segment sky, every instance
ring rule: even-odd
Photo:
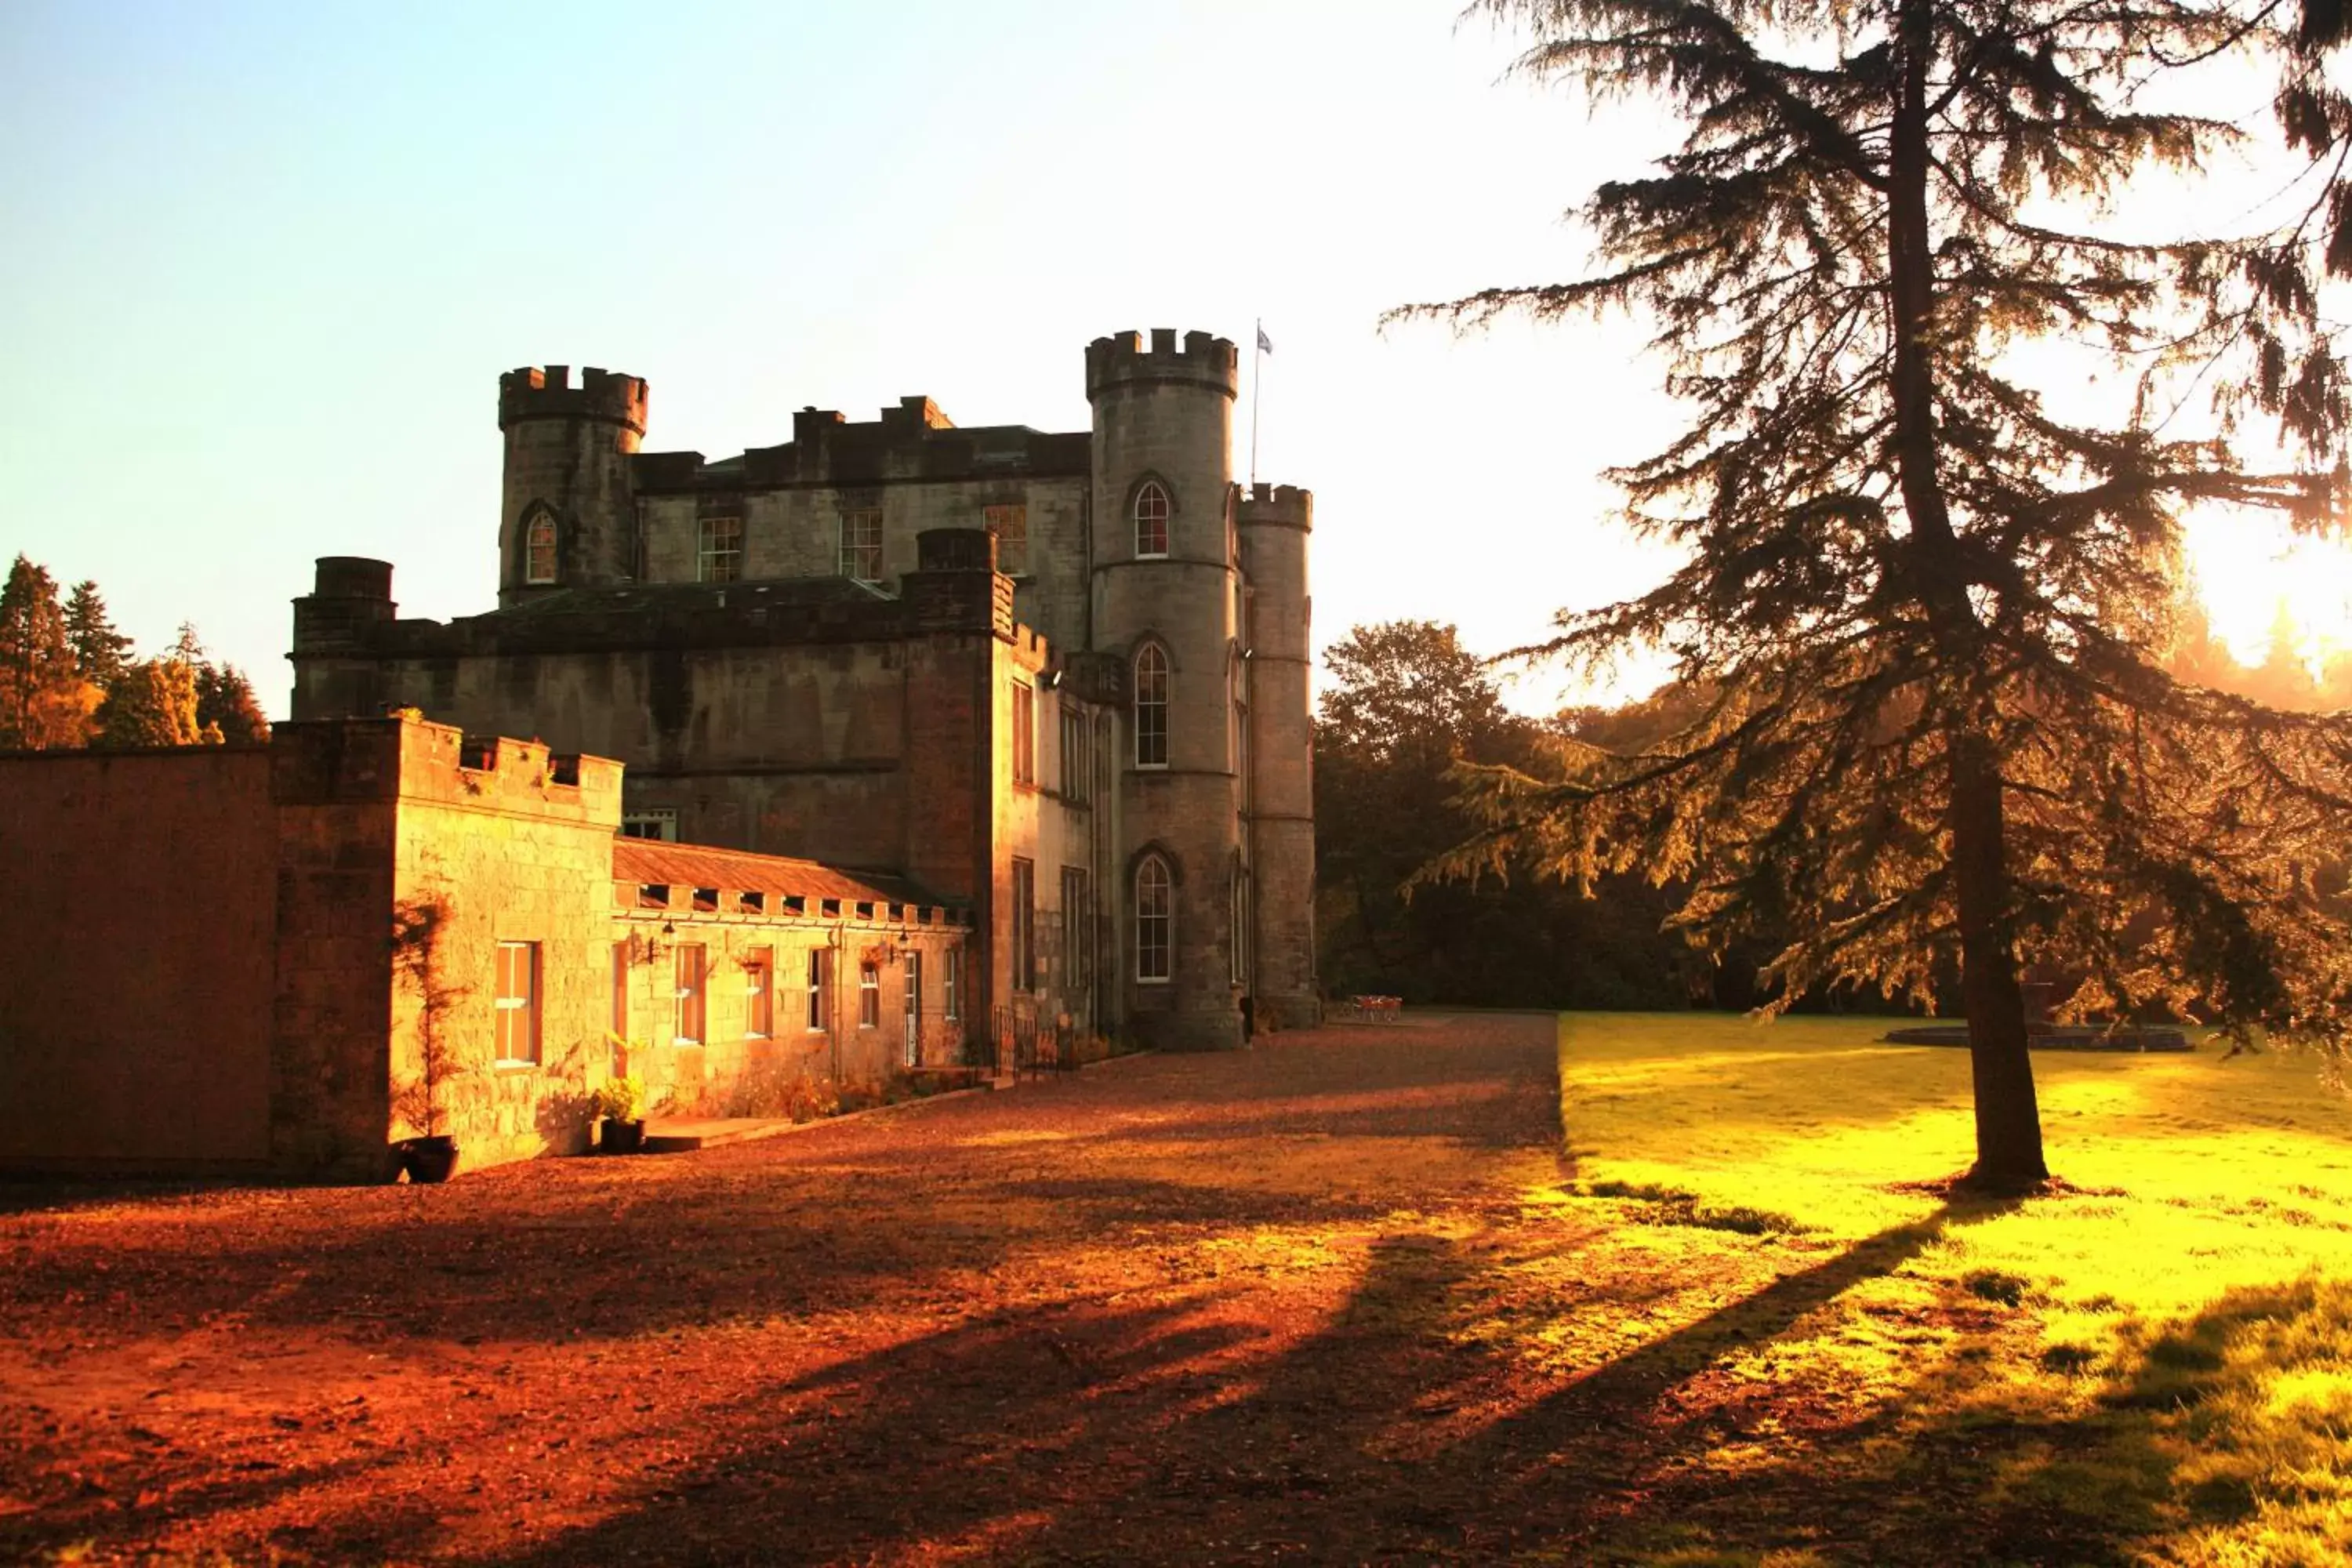
[[[1664,122],[1638,110],[1598,121],[1560,92],[1505,76],[1515,43],[1443,0],[1130,0],[1097,4],[261,5],[0,4],[1,551],[100,584],[120,625],[152,653],[187,619],[284,714],[290,607],[321,553],[388,558],[403,615],[450,617],[495,603],[499,372],[528,363],[601,364],[650,380],[649,447],[725,455],[789,438],[791,409],[813,403],[866,419],[906,394],[929,395],[958,422],[1084,429],[1083,347],[1097,335],[1154,327],[1266,333],[1257,474],[1317,492],[1313,579],[1318,641],[1387,618],[1448,620],[1483,652],[1540,638],[1553,612],[1639,592],[1665,563],[1613,523],[1603,469],[1664,443],[1674,412],[1631,324],[1507,325],[1464,341],[1435,326],[1379,327],[1391,306],[1577,274],[1588,253],[1566,210],[1667,143]],[[2220,628],[2256,652],[2279,582],[2313,578],[2278,540],[2231,545],[2225,568],[2255,582]],[[1537,677],[1512,689],[1531,710],[1558,700],[1558,682]]]

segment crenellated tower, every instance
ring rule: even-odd
[[[636,566],[635,510],[629,463],[646,429],[647,385],[642,378],[590,367],[573,387],[568,365],[511,370],[500,377],[499,418],[505,443],[500,531],[499,604],[506,608],[548,588],[621,584],[635,580]]]
[[[1240,567],[1234,540],[1232,426],[1238,384],[1238,353],[1230,340],[1157,329],[1147,345],[1134,333],[1097,339],[1087,350],[1087,391],[1092,409],[1093,646],[1124,659],[1129,679],[1118,756],[1117,933],[1113,950],[1124,994],[1122,1012],[1138,1037],[1169,1048],[1227,1048],[1242,1042],[1240,1001],[1247,987],[1246,865],[1241,824],[1242,789]]]

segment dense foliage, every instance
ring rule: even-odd
[[[131,639],[115,626],[96,583],[85,579],[60,605],[55,581],[46,569],[19,553],[0,593],[0,749],[114,748],[264,741],[269,727],[246,676],[236,666],[211,661],[193,626],[183,624],[173,647],[153,659],[136,659]]]
[[[1460,644],[1454,626],[1408,620],[1358,627],[1328,651],[1316,739],[1318,940],[1322,982],[1334,994],[1390,994],[1412,1001],[1511,1006],[1654,1009],[1717,1001],[1717,967],[1662,929],[1670,900],[1639,878],[1613,879],[1593,900],[1514,868],[1473,880],[1415,883],[1416,873],[1475,830],[1450,772],[1459,761],[1538,770],[1550,742],[1548,726],[1505,708],[1491,668]],[[1627,721],[1593,711],[1564,721]],[[1745,997],[1733,975],[1734,1003]]]
[[[1516,310],[1544,318],[1621,305],[1653,321],[1687,426],[1664,451],[1617,469],[1635,529],[1679,547],[1685,563],[1648,595],[1562,619],[1551,653],[1601,663],[1634,646],[1668,647],[1705,706],[1670,736],[1633,754],[1587,747],[1560,779],[1501,763],[1472,781],[1480,831],[1450,862],[1465,873],[1528,860],[1582,887],[1631,872],[1689,889],[1675,922],[1711,952],[1765,936],[1780,943],[1767,972],[1780,1002],[1822,987],[1873,987],[1926,1001],[1956,971],[1972,1037],[1980,1181],[2012,1186],[2045,1174],[2026,1036],[2023,967],[2071,981],[2077,1015],[2154,1008],[2341,1045],[2352,1022],[2352,933],[2312,886],[2352,814],[2352,721],[2280,710],[2168,675],[2184,506],[2285,508],[2317,527],[2336,500],[2325,477],[2346,413],[2344,383],[2317,321],[2324,213],[2247,236],[2131,238],[2102,205],[2148,169],[2194,170],[2241,132],[2227,123],[2161,109],[2148,87],[2246,47],[2288,52],[2262,9],[2231,0],[1489,0],[1480,7],[1532,31],[1528,70],[1673,107],[1683,141],[1648,174],[1600,186],[1584,209],[1602,265],[1595,276],[1421,308],[1465,326]],[[2011,351],[2037,341],[2090,355],[2137,390],[2127,407],[2088,416],[2054,405]],[[2221,436],[2258,410],[2314,458],[2300,471],[2251,472]],[[2282,112],[2339,116],[2346,106],[2309,70],[2291,74]],[[2200,391],[2219,393],[2203,435],[2177,434],[2173,417]]]

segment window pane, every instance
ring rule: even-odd
[[[625,1040],[629,1034],[628,983],[629,959],[629,943],[625,941],[614,942],[612,956],[611,1032]]]
[[[1034,697],[1033,688],[1024,683],[1014,682],[1012,694],[1012,725],[1013,776],[1015,783],[1031,784],[1035,780],[1034,759]]]
[[[696,944],[682,944],[677,950],[677,1018],[676,1037],[682,1042],[699,1043],[704,1037],[705,1011],[704,979],[704,948]]]
[[[1034,949],[1034,864],[1029,860],[1016,858],[1012,860],[1012,910],[1013,929],[1011,988],[1024,992],[1035,989]]]
[[[1170,978],[1171,968],[1171,920],[1170,879],[1165,863],[1156,855],[1148,857],[1138,868],[1135,888],[1137,979],[1159,982]]]
[[[742,520],[739,517],[713,517],[699,521],[698,576],[703,582],[730,582],[738,580],[741,574],[742,542]]]
[[[1167,766],[1168,760],[1169,668],[1165,653],[1155,645],[1147,645],[1137,657],[1135,670],[1134,717],[1136,738],[1136,762],[1139,766]]]
[[[1025,504],[987,506],[982,509],[983,526],[997,540],[997,565],[1000,572],[1013,575],[1025,574],[1029,570],[1029,545]]]
[[[882,533],[882,515],[879,510],[866,509],[842,512],[840,574],[863,582],[876,583],[881,580]]]
[[[526,540],[526,582],[534,584],[553,584],[556,580],[556,527],[552,518],[542,512],[534,517],[528,526]]]
[[[748,1033],[765,1037],[772,1032],[771,949],[759,948],[748,951],[744,960],[745,985],[747,997],[746,1020]]]
[[[500,942],[496,951],[494,1013],[494,1048],[496,1059],[505,1062],[537,1062],[539,1056],[539,944],[532,942]]]
[[[1139,555],[1165,555],[1169,548],[1168,521],[1171,511],[1169,496],[1157,481],[1147,481],[1138,492],[1134,510],[1136,552]]]

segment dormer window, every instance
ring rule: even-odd
[[[557,581],[557,531],[554,518],[543,509],[533,514],[526,525],[524,547],[526,567],[525,579],[528,585],[554,584]]]
[[[1171,508],[1168,491],[1156,480],[1146,480],[1137,492],[1133,510],[1135,528],[1135,550],[1138,556],[1166,556],[1169,552],[1169,522]]]

